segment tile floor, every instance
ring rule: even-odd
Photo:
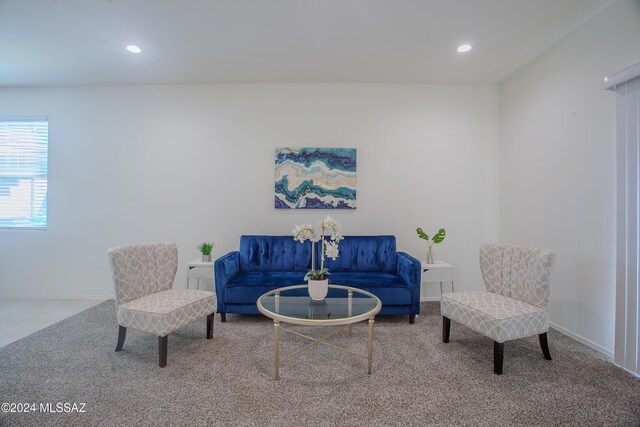
[[[89,299],[42,299],[20,298],[4,298],[0,299],[0,347],[15,341],[100,303],[105,300]]]

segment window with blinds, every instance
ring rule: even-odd
[[[617,221],[616,280],[617,284],[616,301],[616,317],[614,359],[617,364],[635,373],[640,375],[640,62],[605,79],[605,88],[616,92],[617,182]]]
[[[12,119],[6,119],[0,118],[0,228],[12,228],[45,229],[47,225],[47,192],[48,170],[48,118]]]

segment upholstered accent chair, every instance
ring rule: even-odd
[[[172,289],[177,270],[178,260],[177,246],[172,243],[158,243],[154,244],[130,245],[109,249],[108,253],[111,275],[115,293],[116,313],[120,331],[115,352],[122,351],[128,327],[159,336],[159,367],[165,367],[167,363],[168,334],[187,324],[206,316],[207,332],[207,340],[212,338],[214,317],[217,303],[216,294],[212,292],[193,290]]]
[[[504,349],[504,341],[538,335],[544,358],[551,361],[548,345],[550,282],[554,261],[554,254],[547,249],[501,244],[485,244],[480,249],[480,267],[487,292],[464,292],[443,294],[441,301],[441,313],[443,317],[443,343],[449,343],[451,319],[456,321],[494,340],[494,374],[502,374]]]

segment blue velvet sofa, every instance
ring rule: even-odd
[[[311,242],[300,243],[293,240],[292,236],[273,236],[243,235],[240,239],[239,251],[232,251],[217,259],[214,264],[215,287],[217,296],[217,312],[221,314],[221,320],[226,322],[226,313],[238,313],[259,314],[256,303],[259,296],[278,287],[305,284],[304,277],[311,264]],[[368,291],[379,297],[383,305],[380,314],[409,315],[410,324],[414,322],[415,316],[420,310],[420,294],[421,266],[419,261],[406,253],[397,251],[395,236],[346,236],[340,243],[340,256],[335,260],[325,259],[325,265],[330,271],[329,283],[350,286]],[[320,242],[316,242],[315,254],[318,255]]]

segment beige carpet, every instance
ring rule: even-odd
[[[127,425],[253,425],[257,426],[498,425],[640,426],[640,379],[620,369],[580,343],[552,330],[548,338],[553,361],[544,360],[536,337],[505,343],[504,375],[493,375],[492,341],[452,322],[451,343],[441,343],[441,320],[438,303],[423,303],[422,314],[412,326],[406,317],[380,317],[376,322],[373,375],[366,375],[366,360],[324,346],[313,348],[282,364],[280,382],[273,381],[272,325],[269,320],[258,316],[227,315],[228,322],[223,324],[216,318],[213,340],[205,340],[205,319],[170,335],[168,366],[162,369],[157,366],[157,337],[130,330],[122,352],[114,353],[117,331],[113,301],[108,301],[0,349],[0,403],[36,403],[35,413],[0,413],[0,425],[86,425],[97,426]],[[336,335],[334,342],[364,353],[366,346],[366,325],[355,325],[352,339]],[[41,412],[40,404],[57,411],[57,403],[84,403],[84,413],[69,413]],[[281,350],[286,353],[306,344],[304,340],[285,333]],[[313,334],[324,330],[304,328],[298,330]]]

